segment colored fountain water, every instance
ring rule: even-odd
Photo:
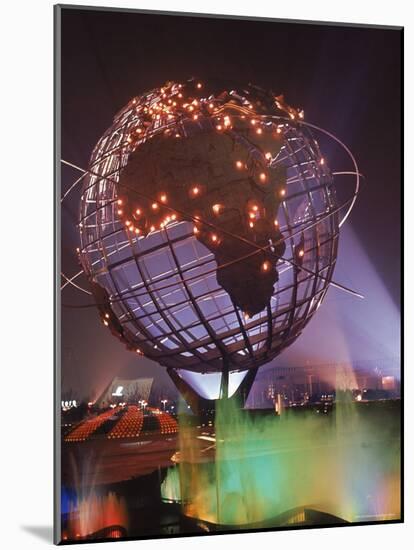
[[[240,410],[232,399],[218,402],[215,423],[215,432],[208,447],[209,437],[200,436],[196,428],[182,422],[180,430],[180,464],[169,471],[162,488],[164,497],[181,501],[184,514],[215,524],[239,526],[264,523],[283,516],[288,510],[309,508],[351,522],[391,519],[398,519],[400,512],[399,478],[400,448],[399,432],[396,426],[398,410],[385,403],[366,406],[358,405],[353,401],[346,377],[340,376],[338,380],[336,402],[332,413],[287,410],[280,416]]]
[[[99,495],[96,491],[92,490],[87,496],[82,497],[71,503],[67,525],[67,529],[63,534],[63,539],[76,540],[76,539],[95,538],[96,534],[100,533],[107,538],[120,538],[127,533],[128,521],[128,516],[126,503],[124,498],[118,497],[115,493],[111,492],[105,495]]]

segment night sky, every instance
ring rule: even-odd
[[[364,293],[365,300],[357,299],[331,288],[322,306],[296,343],[271,363],[277,365],[354,360],[399,361],[400,320],[401,99],[401,31],[393,29],[362,28],[128,13],[62,9],[62,158],[86,169],[92,148],[105,130],[111,125],[114,114],[136,95],[163,84],[167,80],[183,81],[194,75],[203,80],[227,81],[235,85],[251,82],[285,96],[291,106],[304,108],[306,120],[333,132],[353,151],[366,182],[340,241],[339,260],[333,279]],[[62,307],[62,364],[63,390],[73,389],[80,396],[94,397],[115,374],[154,375],[158,381],[166,383],[168,378],[163,368],[126,350],[102,325],[95,308],[79,309]],[[75,250],[79,243],[76,226],[78,219],[79,187],[62,206],[62,271],[69,276],[79,271]],[[322,140],[320,145],[334,170],[351,170],[352,166],[343,154]],[[90,303],[89,296],[67,287],[62,293],[62,303],[74,305]],[[80,173],[63,166],[62,173],[62,192],[66,190]],[[353,179],[342,178],[340,196],[345,199],[351,195]],[[77,282],[86,284],[81,276]]]

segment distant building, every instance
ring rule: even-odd
[[[360,393],[370,391],[372,395],[378,395],[374,392],[384,391],[395,397],[399,395],[400,386],[399,375],[399,363],[395,361],[387,361],[358,361],[353,363],[309,364],[297,366],[279,366],[260,372],[250,393],[247,406],[251,408],[269,408],[273,406],[279,394],[282,399],[282,403],[287,406],[294,404],[304,404],[308,402],[323,401],[327,399],[333,399],[336,390],[345,389]]]
[[[149,401],[151,390],[153,383],[153,378],[140,378],[128,379],[115,377],[105,389],[101,395],[96,401],[95,406],[99,408],[106,408],[111,404],[123,402],[128,403],[138,403],[140,400]]]

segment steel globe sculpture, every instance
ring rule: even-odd
[[[182,84],[172,82],[133,99],[115,116],[113,124],[99,140],[92,154],[82,190],[79,227],[81,244],[79,256],[104,324],[131,350],[151,358],[166,367],[181,390],[189,385],[203,396],[203,381],[211,375],[220,382],[220,396],[230,396],[243,379],[252,381],[257,368],[269,362],[296,339],[319,307],[331,282],[337,256],[341,207],[337,201],[333,176],[309,125],[303,121],[303,112],[287,105],[282,97],[252,86],[239,90],[214,90],[203,83],[193,79]]]

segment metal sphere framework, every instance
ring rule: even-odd
[[[303,112],[291,108],[282,99],[253,88],[207,95],[202,83],[192,80],[185,84],[171,83],[131,100],[115,117],[113,124],[103,135],[94,149],[83,185],[80,212],[80,261],[89,280],[103,323],[133,351],[147,356],[167,367],[204,373],[247,370],[267,363],[295,340],[320,306],[330,284],[336,261],[340,223],[333,176],[309,127],[303,123]],[[208,184],[183,175],[182,193],[172,200],[172,188],[164,190],[139,178],[139,162],[135,179],[123,179],[132,158],[155,140],[180,140],[190,146],[195,136],[213,136],[217,134],[227,136],[244,147],[245,157],[230,156],[226,170],[244,170],[244,185],[239,194],[235,185],[223,204],[215,200],[217,189],[207,188]],[[243,282],[243,276],[249,281],[250,302],[243,304],[237,285]],[[232,196],[247,207],[230,208]],[[272,280],[266,291],[261,286],[270,273]],[[204,188],[205,194],[197,203],[192,199]],[[254,304],[253,284],[261,296]],[[231,213],[221,219],[224,210]]]

